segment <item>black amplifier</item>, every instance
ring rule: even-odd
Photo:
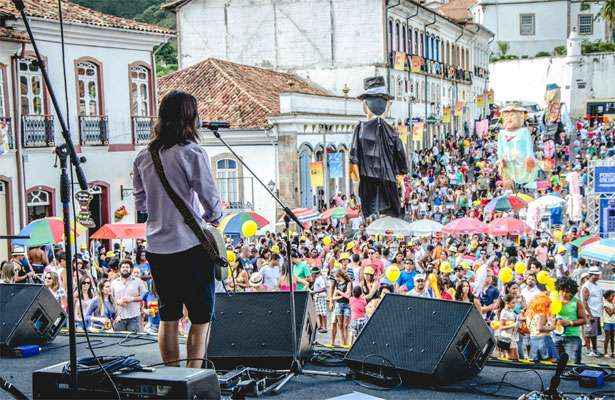
[[[138,371],[113,374],[113,379],[123,399],[183,399],[188,400],[211,399],[220,399],[221,394],[217,376],[214,370],[168,367],[163,366],[154,369],[150,372]],[[70,398],[89,399],[117,399],[117,394],[105,375],[79,375],[77,393],[70,392],[69,383],[70,376],[62,371],[66,363],[62,363],[33,372],[33,399],[66,399]]]

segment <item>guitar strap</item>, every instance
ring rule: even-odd
[[[163,166],[159,155],[157,151],[149,147],[149,151],[151,156],[157,173],[166,192],[182,216],[186,225],[190,228],[202,245],[210,259],[223,265],[227,262],[218,254],[218,250],[215,239],[210,232],[200,226],[193,214],[186,204],[172,188],[165,174]]]

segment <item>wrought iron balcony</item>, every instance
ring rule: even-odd
[[[22,142],[23,148],[50,147],[54,146],[54,130],[53,117],[49,115],[22,115],[21,126]]]
[[[132,116],[132,131],[134,143],[138,145],[144,145],[148,143],[152,134],[156,121],[156,117],[148,116]]]
[[[0,118],[0,124],[3,124],[2,128],[6,130],[6,138],[8,142],[8,145],[10,149],[14,149],[15,147],[15,141],[12,122],[11,118],[7,117],[4,117]]]
[[[79,124],[80,144],[87,146],[104,146],[108,145],[109,138],[108,135],[108,116],[79,116]]]

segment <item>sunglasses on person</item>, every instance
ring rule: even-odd
[[[84,285],[91,285],[91,282],[89,281],[85,281],[81,284]]]
[[[45,278],[43,279],[48,280],[52,280],[52,277],[50,276],[45,276]]]
[[[426,280],[422,279],[416,279],[416,282],[423,282]]]

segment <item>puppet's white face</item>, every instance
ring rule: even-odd
[[[523,126],[524,121],[525,113],[520,111],[507,111],[502,113],[503,115],[503,123],[504,129],[509,130],[515,130]]]

